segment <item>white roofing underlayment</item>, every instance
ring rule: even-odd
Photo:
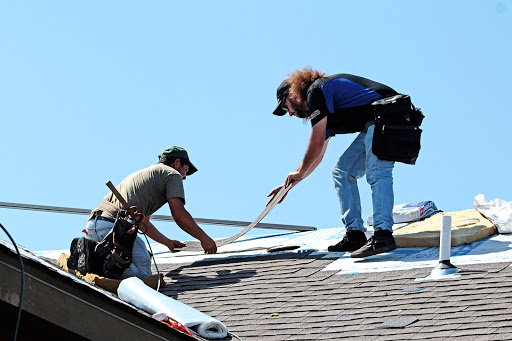
[[[218,253],[214,255],[207,255],[201,252],[191,252],[185,251],[172,253],[163,245],[156,243],[150,245],[157,265],[162,264],[190,263],[203,260],[261,256],[270,254],[267,250],[271,248],[291,246],[300,246],[294,250],[277,251],[272,254],[312,252],[317,255],[324,255],[324,258],[338,258],[322,270],[329,271],[337,271],[342,274],[377,272],[418,268],[428,268],[435,267],[439,261],[439,248],[435,247],[407,248],[399,248],[391,252],[385,253],[362,259],[352,259],[349,252],[327,252],[327,247],[336,243],[344,237],[345,228],[332,228],[306,232],[296,232],[247,237],[243,237],[229,244],[218,248]],[[451,248],[451,263],[456,266],[466,264],[505,262],[512,261],[512,234],[497,234],[485,239],[466,245]],[[54,251],[42,251],[36,252],[37,255],[57,260],[62,252],[69,254],[69,250],[58,250]],[[373,232],[369,226],[366,234],[370,236]],[[394,228],[400,228],[406,224],[396,224]]]
[[[350,257],[350,253],[327,252],[327,247],[338,242],[345,234],[345,228],[332,228],[308,232],[290,233],[268,236],[264,236],[241,239],[219,248],[217,255],[206,255],[200,252],[183,252],[171,253],[161,244],[151,244],[157,264],[182,263],[189,263],[202,260],[258,256],[269,254],[268,248],[292,246],[301,246],[297,249],[288,251],[278,251],[278,253],[307,252],[312,251],[318,255],[324,255],[324,258],[338,258],[323,269],[327,271],[339,271],[339,274],[360,273],[435,267],[439,262],[439,248],[433,247],[411,248],[399,248],[394,251],[362,259],[354,259]],[[485,239],[466,245],[451,248],[451,262],[454,266],[465,264],[504,262],[512,261],[512,234],[497,234]],[[366,234],[370,235],[374,232],[369,230]]]
[[[297,246],[296,250],[282,251],[277,252],[283,253],[312,251],[318,255],[322,255],[326,258],[338,258],[323,270],[337,271],[341,274],[373,272],[429,267],[435,267],[439,260],[439,247],[399,248],[391,252],[377,255],[364,259],[351,259],[349,253],[341,253],[327,252],[327,247],[338,242],[345,234],[345,228],[332,228],[306,232],[292,232],[260,236],[253,236],[244,235],[229,244],[218,247],[218,253],[214,255],[206,255],[199,251],[184,251],[172,253],[163,245],[155,243],[151,244],[150,250],[154,255],[157,264],[189,263],[209,259],[218,259],[238,257],[248,257],[269,254],[269,249],[278,247]],[[512,261],[512,233],[494,235],[488,238],[466,245],[451,248],[451,263],[455,265],[473,263],[488,263]],[[487,203],[484,196],[481,194],[475,197],[475,208],[495,224],[500,232],[512,232],[512,203],[497,199]],[[412,203],[405,205],[395,205],[393,212],[406,209],[401,213],[410,218],[415,214],[420,215],[414,219],[406,219],[412,222],[420,217],[422,213],[426,215],[425,209],[431,203],[432,212],[438,211],[434,203],[426,201]],[[69,254],[68,250],[38,252],[36,254],[57,260],[62,252]],[[394,231],[408,224],[402,223],[393,225]],[[373,233],[372,226],[366,226],[368,237]],[[264,211],[258,218],[266,216]],[[197,245],[197,240],[189,243]]]

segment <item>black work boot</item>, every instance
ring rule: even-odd
[[[79,253],[77,249],[77,243],[80,238],[79,239],[78,237],[73,239],[70,248],[70,255],[67,261],[67,265],[68,269],[78,270],[77,269],[78,263]]]
[[[76,247],[78,254],[77,269],[82,275],[86,275],[87,273],[102,274],[101,267],[102,269],[102,264],[100,259],[94,251],[97,244],[98,243],[94,241],[85,237],[82,237],[77,240]]]
[[[354,251],[358,249],[367,243],[367,239],[364,232],[360,231],[347,231],[345,235],[341,241],[334,245],[329,246],[328,249],[329,252],[339,252]]]
[[[391,231],[385,230],[376,230],[373,236],[369,239],[365,245],[352,253],[351,254],[351,258],[362,258],[394,250],[398,247],[393,236]]]

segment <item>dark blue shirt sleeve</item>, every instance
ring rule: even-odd
[[[308,109],[311,114],[310,118],[312,126],[313,126],[325,117],[330,113],[327,107],[324,95],[320,87],[313,87],[308,90],[307,99]]]

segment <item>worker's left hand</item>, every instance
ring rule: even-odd
[[[166,244],[166,245],[172,253],[173,252],[179,252],[179,248],[182,247],[186,246],[186,244],[181,242],[177,240],[175,240],[169,239],[169,240]],[[178,248],[178,250],[174,250],[177,248]]]
[[[285,181],[285,184],[279,186],[273,189],[267,196],[267,197],[271,197],[269,201],[267,202],[266,206],[267,206],[273,201],[276,196],[281,190],[284,187],[288,187],[288,186]],[[291,186],[292,188],[296,185],[297,185],[300,180],[294,180],[291,182]],[[287,195],[287,193],[279,200],[278,204],[279,204],[284,200]],[[288,181],[288,176],[287,179]]]
[[[266,205],[267,207],[270,203],[270,202],[274,200],[274,198],[278,193],[284,186],[284,184],[274,188],[267,196],[267,197],[271,197],[267,203]],[[277,203],[281,203],[286,195],[285,196]]]

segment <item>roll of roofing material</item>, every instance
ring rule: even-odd
[[[244,229],[235,235],[231,237],[220,239],[215,240],[217,247],[223,246],[228,244],[236,240],[248,232],[253,228],[274,208],[281,200],[293,186],[288,186],[287,188],[283,187],[273,198],[268,204],[260,215],[250,224]],[[177,248],[176,250],[183,251],[202,251],[203,249],[199,241],[186,241],[186,246],[181,248]]]
[[[121,281],[118,290],[118,296],[124,301],[137,307],[151,314],[163,313],[184,325],[198,334],[202,337],[209,339],[215,339],[227,337],[228,331],[227,327],[221,322],[183,303],[166,296],[154,290],[145,284],[139,278],[131,277]]]

